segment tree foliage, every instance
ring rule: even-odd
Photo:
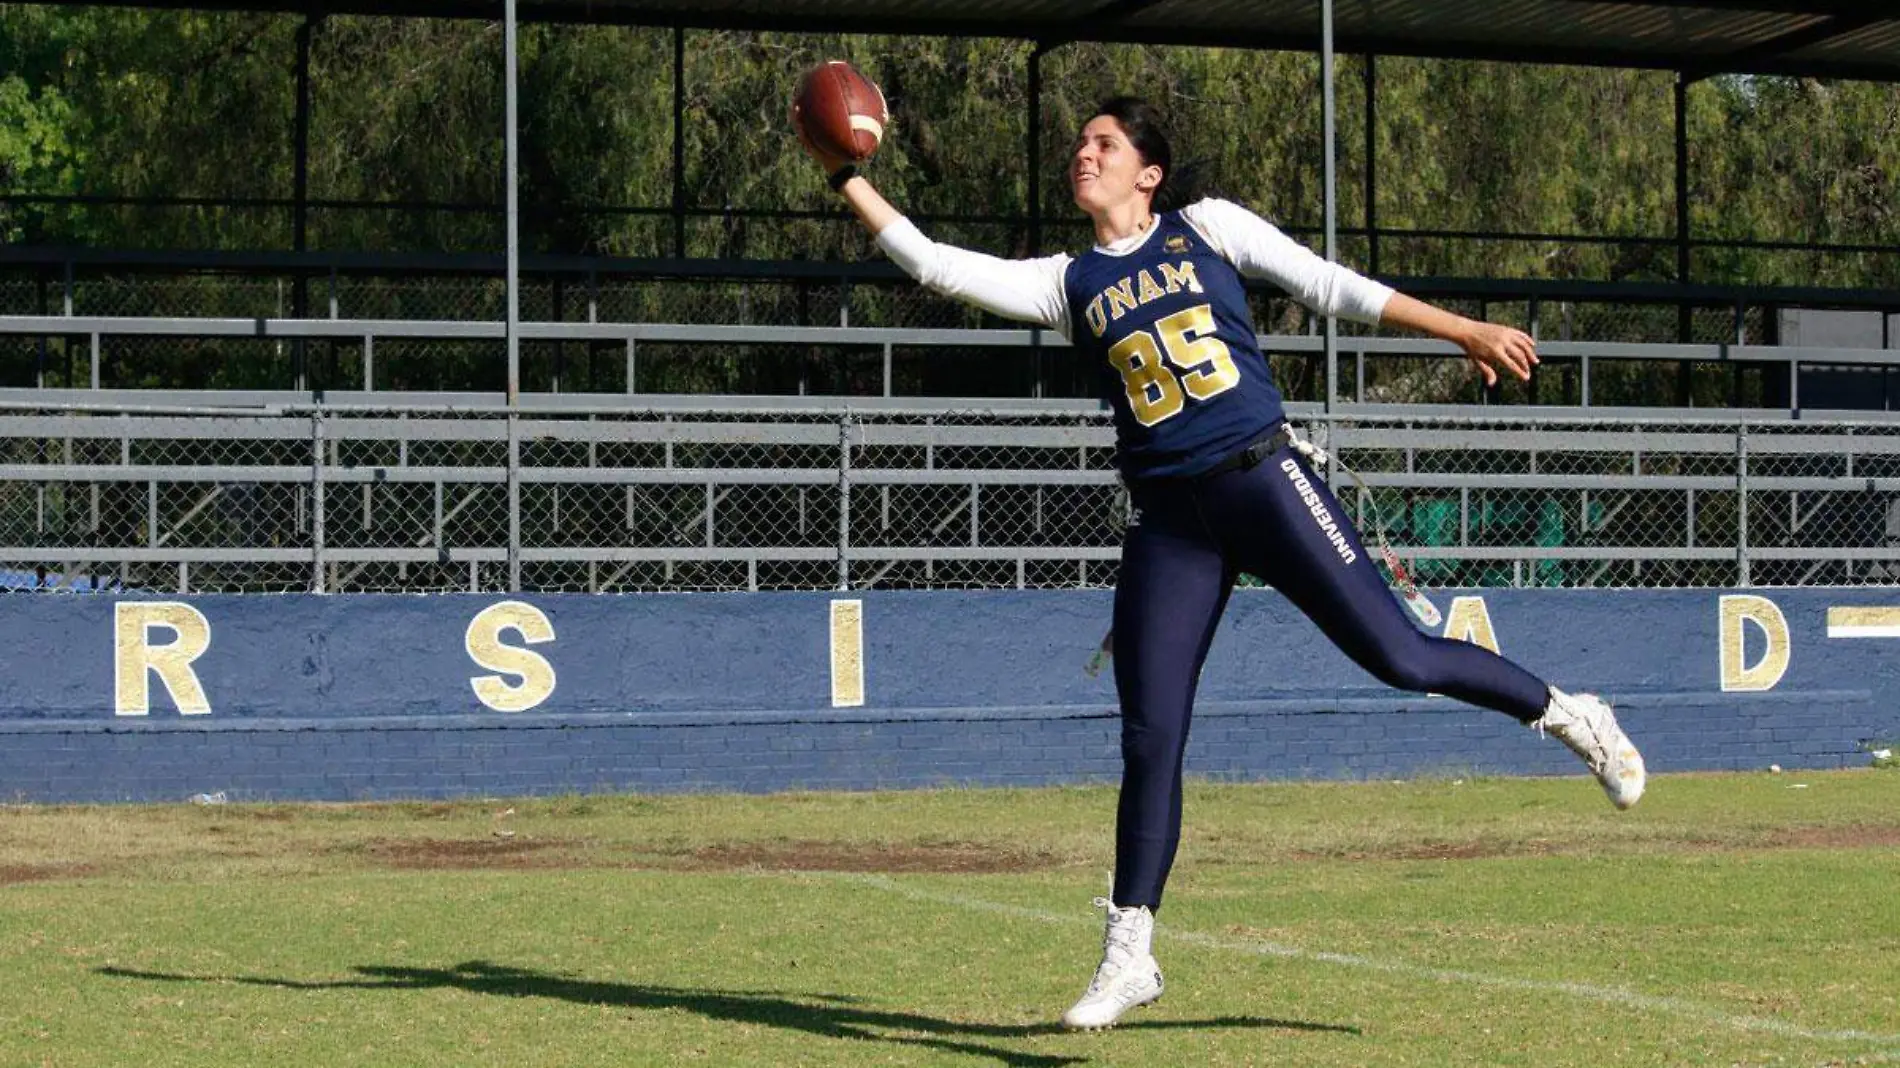
[[[1133,90],[1159,102],[1173,115],[1183,157],[1204,164],[1213,188],[1300,232],[1322,222],[1319,64],[1313,54],[1074,43],[1043,53],[1039,153],[1029,160],[1031,43],[1023,41],[687,31],[683,36],[680,165],[675,164],[674,30],[530,24],[520,34],[520,199],[530,248],[570,254],[788,259],[858,258],[869,252],[863,236],[841,218],[787,129],[786,98],[801,69],[825,57],[849,57],[885,86],[897,120],[874,174],[891,198],[947,239],[1014,254],[1031,251],[1030,204],[1040,202],[1043,248],[1071,246],[1087,236],[1068,203],[1062,169],[1072,135],[1101,96]],[[0,233],[13,243],[190,249],[274,249],[295,245],[298,16],[33,5],[0,6],[0,214]],[[1368,138],[1364,58],[1339,63],[1339,225],[1351,232],[1368,224],[1368,156],[1384,274],[1668,280],[1674,277],[1673,75],[1654,72],[1382,57],[1375,62],[1376,112]],[[501,245],[503,81],[500,27],[473,21],[334,16],[311,22],[307,245],[318,250],[492,251]],[[1689,89],[1690,231],[1696,238],[1900,245],[1900,91],[1889,85],[1723,76]],[[1888,252],[1816,254],[1774,249],[1702,249],[1693,264],[1695,281],[1896,285],[1900,258]],[[1589,236],[1622,240],[1408,237],[1417,230]],[[57,197],[190,200],[186,203],[57,203]],[[1349,234],[1346,258],[1366,260],[1370,244]],[[676,232],[675,202],[690,212]]]

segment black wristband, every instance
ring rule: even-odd
[[[847,163],[830,174],[827,178],[827,183],[833,191],[842,191],[843,187],[849,180],[858,175],[858,169],[855,164]]]

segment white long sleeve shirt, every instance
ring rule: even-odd
[[[1072,258],[1068,253],[1016,261],[932,241],[907,218],[900,218],[877,235],[877,243],[893,261],[928,289],[982,308],[1000,316],[1053,328],[1072,339],[1063,275]],[[1209,197],[1181,209],[1181,217],[1244,276],[1272,281],[1295,299],[1321,313],[1366,322],[1377,322],[1394,290],[1317,255],[1250,210],[1226,200]],[[1158,228],[1154,227],[1097,250],[1112,255],[1126,255],[1139,249]]]

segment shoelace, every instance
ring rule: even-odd
[[[1103,959],[1090,983],[1089,990],[1091,994],[1099,992],[1107,980],[1117,975],[1135,958],[1135,933],[1132,925],[1120,925],[1109,923],[1105,925]],[[1107,898],[1097,897],[1092,902],[1093,907],[1105,910],[1113,909],[1113,903]]]
[[[1609,761],[1609,746],[1599,729],[1601,719],[1594,706],[1584,704],[1585,712],[1569,712],[1568,721],[1549,728],[1558,733],[1559,737],[1574,743],[1574,748],[1579,748],[1587,765],[1595,772],[1604,773]],[[1548,714],[1531,725],[1542,735],[1547,727]]]

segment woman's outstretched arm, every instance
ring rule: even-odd
[[[931,240],[880,194],[871,181],[855,173],[836,189],[882,249],[903,270],[931,290],[1010,319],[1040,324],[1067,333],[1068,315],[1062,275],[1070,258],[1064,255],[1025,260],[1004,259]],[[826,154],[813,146],[800,130],[801,143],[827,176],[836,175],[847,161]]]
[[[1383,309],[1380,322],[1423,333],[1457,344],[1480,372],[1487,386],[1495,385],[1501,370],[1528,382],[1531,366],[1539,363],[1533,338],[1514,328],[1464,317],[1396,291]]]
[[[1269,279],[1300,301],[1325,314],[1334,314],[1361,321],[1388,324],[1450,341],[1465,351],[1488,385],[1495,384],[1500,370],[1527,381],[1530,367],[1538,363],[1534,341],[1522,331],[1461,316],[1393,290],[1315,254],[1248,209],[1228,201],[1207,198],[1185,208],[1183,214],[1217,250],[1246,275]]]

